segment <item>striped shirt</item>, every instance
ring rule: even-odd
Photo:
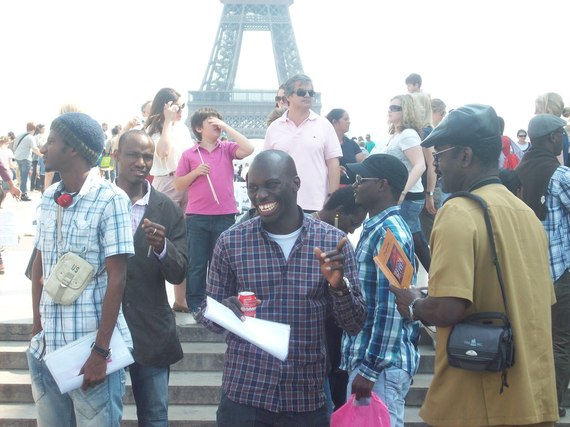
[[[216,244],[209,273],[206,294],[219,302],[242,291],[253,291],[262,302],[257,308],[256,318],[288,324],[291,328],[288,359],[283,362],[233,334],[228,334],[222,387],[229,399],[235,402],[275,412],[293,411],[300,412],[313,411],[323,406],[325,402],[323,385],[326,366],[325,331],[324,327],[327,311],[332,311],[338,325],[350,333],[356,334],[364,323],[366,312],[359,285],[352,245],[346,244],[342,251],[345,257],[344,274],[351,284],[352,292],[345,296],[333,295],[328,289],[328,285],[321,273],[319,263],[313,252],[314,247],[319,247],[324,251],[333,250],[344,235],[341,231],[308,215],[304,215],[301,231],[287,261],[278,243],[269,238],[258,217],[237,225],[223,233]],[[223,331],[220,327],[204,319],[204,325],[217,332]]]
[[[556,169],[549,182],[547,191],[546,202],[547,214],[543,224],[548,237],[549,245],[550,270],[553,281],[559,279],[570,266],[570,168],[565,166],[561,166]]]
[[[41,252],[44,277],[49,277],[61,255],[72,252],[82,257],[94,267],[94,277],[76,301],[69,305],[56,304],[43,289],[40,301],[40,311],[43,330],[31,339],[30,351],[38,360],[45,354],[49,353],[85,335],[98,329],[101,319],[103,302],[107,288],[107,272],[105,266],[105,258],[120,254],[134,254],[133,237],[131,230],[130,203],[129,199],[121,189],[100,177],[98,169],[94,167],[87,177],[79,193],[75,196],[71,205],[62,209],[62,245],[58,249],[57,238],[57,214],[58,206],[53,199],[56,190],[62,191],[62,184],[52,186],[45,192],[41,203],[35,245]],[[132,348],[132,340],[121,310],[118,315],[117,324],[127,345]]]
[[[343,334],[341,368],[349,372],[358,369],[360,375],[369,380],[375,382],[384,368],[394,366],[406,371],[412,376],[416,373],[419,362],[419,353],[417,349],[420,328],[419,323],[402,319],[396,307],[395,297],[389,290],[389,281],[376,265],[373,259],[379,252],[385,237],[385,230],[389,228],[410,260],[414,260],[413,238],[407,225],[401,216],[399,206],[393,206],[364,222],[363,229],[356,251],[356,256],[362,292],[367,305],[368,313],[366,322],[361,332],[353,337]],[[416,272],[414,268],[412,286],[416,281]]]

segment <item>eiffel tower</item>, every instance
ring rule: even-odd
[[[212,53],[201,87],[199,91],[189,91],[189,116],[200,107],[213,107],[221,113],[225,122],[249,138],[264,138],[267,117],[274,107],[277,88],[266,90],[234,90],[235,81],[244,31],[270,31],[278,80],[280,84],[295,74],[304,73],[294,34],[288,7],[292,4],[294,0],[220,0],[224,7]],[[313,103],[313,110],[319,113],[321,106],[319,93],[317,93]]]

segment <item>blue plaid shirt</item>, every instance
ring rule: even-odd
[[[94,267],[94,277],[77,300],[73,304],[63,305],[55,303],[43,289],[40,304],[41,321],[43,330],[31,339],[30,350],[37,359],[83,336],[98,329],[101,318],[103,302],[107,288],[107,272],[105,266],[105,258],[120,254],[134,254],[133,237],[131,229],[130,200],[122,190],[100,177],[98,169],[94,168],[90,172],[79,193],[75,196],[71,205],[62,209],[62,246],[58,248],[57,239],[57,216],[58,206],[54,200],[55,190],[61,190],[62,184],[52,186],[45,191],[40,207],[35,245],[41,252],[44,277],[49,277],[60,256],[70,251],[82,257]],[[119,329],[127,345],[132,348],[132,340],[125,320],[120,309],[117,321]]]
[[[547,191],[546,202],[547,214],[543,224],[548,237],[549,245],[549,253],[551,277],[555,281],[560,278],[565,271],[570,267],[570,168],[565,166],[561,166],[556,169],[549,182]]]
[[[235,402],[276,412],[290,411],[303,412],[316,410],[324,405],[324,381],[326,365],[325,332],[324,325],[327,312],[331,310],[338,325],[354,335],[362,328],[366,314],[365,305],[360,291],[353,250],[350,244],[346,244],[342,251],[345,257],[344,275],[351,282],[352,292],[345,296],[332,295],[329,290],[313,251],[316,246],[325,251],[333,250],[344,235],[341,231],[308,215],[304,215],[301,232],[288,258],[285,258],[279,244],[269,238],[258,217],[237,225],[222,234],[216,244],[209,273],[206,294],[219,302],[242,291],[253,291],[262,302],[257,308],[256,318],[288,324],[291,328],[288,359],[284,362],[233,334],[228,334],[222,387],[229,399]],[[203,323],[209,328],[217,332],[224,331],[219,326],[204,319]]]
[[[396,307],[395,297],[389,290],[389,281],[376,265],[373,259],[379,252],[385,237],[385,230],[389,228],[412,263],[415,262],[413,240],[410,230],[400,214],[400,206],[394,206],[365,221],[362,233],[356,249],[356,256],[362,292],[367,305],[368,314],[364,327],[358,335],[354,336],[343,334],[342,347],[341,369],[351,372],[357,368],[360,375],[369,380],[375,382],[383,369],[392,366],[400,368],[413,376],[416,372],[419,364],[419,353],[417,349],[420,328],[419,323],[402,319]],[[414,269],[412,285],[416,283],[416,270]]]

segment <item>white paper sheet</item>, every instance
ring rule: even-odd
[[[210,297],[207,297],[207,307],[203,316],[216,323],[224,328],[265,351],[282,361],[287,359],[289,347],[290,329],[290,325],[254,318],[248,317],[243,321],[236,316],[229,308],[218,302]]]
[[[97,332],[96,331],[86,335],[79,339],[70,343],[47,355],[44,358],[46,364],[58,386],[62,394],[78,388],[83,384],[83,375],[78,375],[81,369],[90,355],[91,351],[91,347],[95,340]],[[112,352],[110,360],[107,361],[107,375],[127,366],[133,363],[134,360],[117,327],[115,327],[111,340],[110,345]]]

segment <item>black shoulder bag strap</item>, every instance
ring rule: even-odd
[[[455,197],[466,197],[478,203],[482,207],[484,218],[492,252],[492,257],[496,270],[500,287],[502,297],[506,315],[500,313],[496,313],[496,317],[504,321],[505,325],[510,325],[509,314],[505,290],[498,257],[494,240],[492,224],[490,218],[488,210],[488,206],[484,199],[468,191],[459,191],[452,194],[446,201],[446,202]],[[502,379],[501,394],[504,386],[508,387],[507,380],[507,374],[505,369],[502,374]],[[471,316],[473,319],[477,319],[477,313]],[[488,313],[485,317],[489,318]]]

